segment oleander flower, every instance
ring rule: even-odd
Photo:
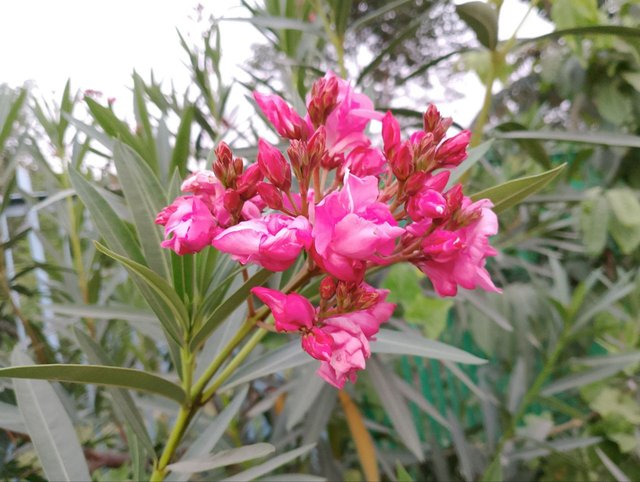
[[[307,218],[301,216],[295,217],[274,213],[239,223],[226,229],[216,236],[212,244],[221,251],[230,254],[233,259],[243,264],[254,263],[273,271],[284,271],[292,265],[302,250],[309,247],[311,243],[311,227]]]
[[[172,204],[164,208],[158,215],[155,222],[165,227],[165,240],[161,243],[162,247],[171,249],[180,255],[197,253],[209,245],[219,230],[218,223],[205,202],[198,196],[189,195],[176,198]]]

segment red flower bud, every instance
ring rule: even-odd
[[[264,175],[260,167],[257,163],[255,163],[247,167],[247,169],[238,177],[236,185],[238,192],[244,200],[249,199],[255,195],[257,183],[263,179]]]
[[[335,295],[336,291],[336,282],[334,278],[330,276],[327,276],[321,281],[319,290],[321,298],[325,300],[329,300]]]
[[[237,191],[228,188],[224,195],[223,200],[223,205],[230,213],[234,214],[238,214],[242,208],[243,202],[240,196]]]
[[[262,199],[266,204],[270,208],[276,210],[282,210],[283,204],[282,195],[281,191],[271,184],[263,182],[259,182],[257,186],[257,191]]]
[[[401,144],[395,149],[393,151],[392,156],[389,160],[394,175],[401,181],[405,181],[412,173],[414,169],[412,152],[409,143],[407,142]]]
[[[310,138],[307,144],[307,150],[309,161],[310,170],[312,170],[320,164],[326,152],[326,130],[324,126],[320,126]]]
[[[385,153],[388,155],[396,145],[400,143],[400,128],[399,124],[397,120],[389,110],[385,115],[382,121],[382,133],[384,148]]]
[[[428,174],[424,172],[420,171],[414,173],[408,178],[405,186],[405,190],[408,196],[412,196],[421,190],[427,180]]]
[[[436,152],[436,160],[438,164],[438,167],[446,167],[448,168],[455,167],[461,163],[467,156],[466,150],[470,140],[471,134],[469,130],[463,130],[462,132],[444,141],[438,148]]]
[[[273,185],[285,191],[289,190],[291,186],[291,173],[289,165],[281,152],[275,147],[263,139],[259,139],[257,160],[262,172],[269,180]]]
[[[331,77],[327,78],[321,78],[314,83],[311,90],[311,97],[308,106],[308,114],[315,128],[324,124],[327,118],[335,108],[337,104],[339,89],[338,82],[336,77]]]

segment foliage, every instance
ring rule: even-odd
[[[0,242],[0,370],[0,379],[1,477],[32,480],[85,478],[88,470],[94,480],[169,478],[248,480],[277,474],[297,480],[385,479],[396,480],[637,480],[640,476],[638,364],[640,360],[640,236],[638,166],[640,151],[640,52],[639,9],[627,0],[599,6],[594,0],[533,2],[531,8],[554,23],[555,32],[538,38],[495,41],[502,1],[474,2],[458,10],[460,22],[445,4],[412,2],[285,1],[248,5],[250,20],[268,38],[280,79],[254,77],[255,84],[300,100],[323,70],[348,71],[365,86],[374,83],[380,109],[402,89],[400,77],[450,74],[454,61],[469,66],[470,53],[485,59],[480,76],[488,92],[473,129],[475,147],[457,177],[501,207],[498,258],[489,266],[505,293],[464,292],[453,300],[437,298],[425,277],[411,268],[397,266],[371,275],[370,282],[391,289],[399,308],[376,344],[369,371],[351,388],[339,392],[318,380],[295,340],[287,342],[245,321],[247,295],[252,286],[285,287],[292,274],[251,271],[246,281],[227,256],[213,250],[180,257],[159,248],[162,232],[152,223],[156,213],[179,193],[179,183],[191,166],[207,163],[210,148],[221,140],[246,144],[245,157],[255,159],[256,130],[228,128],[230,86],[222,81],[217,19],[199,47],[183,43],[194,80],[191,95],[166,90],[151,77],[132,76],[135,125],[129,125],[97,98],[77,95],[69,82],[57,104],[34,98],[28,89],[0,90],[0,219],[7,219]],[[450,46],[442,65],[431,40],[443,38],[438,22],[446,31],[473,39]],[[367,66],[354,65],[354,44],[366,42],[373,55]],[[33,189],[17,182],[25,171],[30,173]],[[404,109],[409,125],[417,113]],[[392,74],[391,87],[378,88]],[[318,293],[313,282],[303,293]]]

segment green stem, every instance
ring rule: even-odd
[[[180,408],[176,422],[172,430],[159,460],[153,471],[150,480],[154,482],[162,481],[166,475],[167,469],[166,468],[174,454],[185,431],[194,413],[195,413],[194,408],[183,404]]]
[[[520,420],[525,414],[527,409],[531,404],[540,394],[541,389],[546,381],[552,373],[559,358],[566,346],[570,338],[571,323],[566,323],[564,328],[555,346],[553,351],[546,361],[542,369],[531,386],[522,399],[516,412],[511,418],[509,425],[503,434],[499,443],[496,449],[494,457],[482,477],[481,481],[495,481],[497,470],[501,464],[501,460],[502,452],[506,443],[515,435],[518,424]]]
[[[201,403],[205,403],[214,396],[217,390],[229,377],[235,370],[247,357],[261,340],[268,332],[267,330],[259,329],[251,337],[220,374],[212,383],[210,387],[202,394]]]

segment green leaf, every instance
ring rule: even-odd
[[[234,418],[237,414],[246,398],[249,386],[245,386],[221,412],[216,416],[212,422],[208,423],[206,428],[190,445],[182,456],[178,463],[194,459],[207,454],[214,448],[225,432]],[[167,479],[168,482],[186,482],[189,478],[190,471],[171,474]]]
[[[424,461],[424,454],[414,421],[407,405],[392,375],[376,357],[373,357],[367,361],[367,373],[378,395],[386,414],[391,421],[398,437],[415,457],[420,461]]]
[[[480,43],[489,50],[495,50],[498,40],[498,16],[496,11],[493,6],[487,3],[479,1],[474,1],[461,4],[456,6],[456,11],[460,17],[475,33]]]
[[[640,225],[640,203],[638,200],[634,191],[628,188],[615,188],[606,191],[605,194],[614,215],[620,223],[628,227],[631,227]]]
[[[275,447],[267,443],[258,443],[255,444],[224,450],[206,457],[200,457],[171,464],[167,466],[168,469],[175,472],[190,473],[203,472],[230,465],[239,464],[253,459],[260,458],[275,452]]]
[[[490,139],[475,147],[469,149],[467,158],[452,171],[447,185],[447,189],[451,187],[468,171],[479,161],[481,160],[491,147],[495,139]]]
[[[610,459],[600,448],[596,448],[595,451],[598,456],[611,475],[613,476],[616,482],[631,482],[631,479]]]
[[[63,405],[53,387],[48,382],[29,380],[14,380],[14,390],[18,406],[30,437],[47,479],[61,481],[91,480],[85,459],[73,425]],[[12,351],[11,360],[13,365],[19,365],[33,363],[28,357],[17,348]],[[29,366],[15,366],[0,370],[4,373],[8,370],[29,370]]]
[[[510,207],[516,205],[528,196],[537,192],[546,186],[554,179],[555,179],[566,166],[565,163],[551,170],[539,174],[516,179],[482,191],[471,196],[472,201],[476,201],[486,198],[490,199],[494,203],[493,211],[499,213]]]
[[[640,136],[635,136],[610,132],[585,132],[553,131],[514,131],[505,133],[495,132],[494,137],[501,139],[535,139],[547,141],[570,142],[612,146],[640,148]]]
[[[154,173],[144,161],[129,147],[117,142],[114,147],[113,158],[121,185],[145,256],[146,262],[150,268],[165,279],[170,279],[169,256],[168,251],[160,246],[164,238],[161,228],[154,221],[158,213],[167,203],[163,188]]]
[[[385,329],[381,329],[376,336],[376,341],[371,343],[371,351],[374,353],[380,353],[404,355],[413,355],[428,358],[442,360],[448,360],[468,364],[485,364],[487,361],[476,356],[454,347],[437,341],[427,339],[420,336],[415,333],[402,332]]]
[[[144,371],[120,367],[71,364],[49,364],[47,365],[15,366],[0,369],[0,377],[26,379],[52,380],[73,383],[94,384],[104,386],[122,387],[156,394],[181,403],[185,400],[185,394],[181,387],[159,376]]]
[[[389,268],[386,276],[382,284],[382,287],[389,290],[390,292],[387,298],[389,302],[405,304],[410,303],[418,296],[424,296],[419,283],[425,276],[416,268],[409,264],[395,264]]]
[[[169,308],[179,325],[174,322],[170,324],[163,322],[165,329],[172,335],[176,342],[180,343],[180,327],[187,328],[189,325],[189,317],[188,312],[184,304],[169,284],[160,276],[145,266],[130,259],[119,255],[97,242],[95,242],[96,248],[101,252],[123,264],[129,272],[136,276],[155,292],[159,299],[165,306]]]
[[[219,391],[222,392],[239,385],[268,375],[285,370],[306,364],[315,361],[307,353],[302,350],[299,340],[294,340],[278,348],[270,351],[246,363],[238,368]]]
[[[272,276],[274,273],[265,269],[261,269],[254,275],[235,292],[222,302],[204,324],[193,338],[191,342],[191,348],[196,349],[200,344],[204,342],[220,323],[224,321],[237,307],[245,301],[250,294],[250,290],[254,287],[259,286]]]
[[[411,476],[399,461],[397,461],[396,464],[396,477],[398,482],[413,482],[413,480]]]
[[[169,168],[169,172],[175,172],[176,167],[178,169],[181,179],[187,175],[187,162],[189,157],[191,130],[195,111],[195,107],[192,105],[188,105],[183,112],[175,139],[174,147]]]
[[[13,102],[6,116],[2,121],[2,124],[0,128],[0,153],[2,153],[5,143],[12,132],[15,121],[17,120],[28,93],[27,89],[21,89],[19,94]]]
[[[572,438],[556,440],[545,443],[543,447],[537,448],[517,450],[509,454],[509,460],[522,460],[527,461],[553,454],[551,453],[565,452],[591,446],[602,442],[602,437],[586,437],[584,438]]]
[[[241,472],[231,477],[225,479],[221,482],[248,482],[268,473],[305,454],[315,447],[315,444],[308,444],[272,458],[268,461],[264,463]]]
[[[69,177],[73,186],[84,205],[88,208],[94,222],[100,234],[105,240],[110,248],[116,253],[127,256],[137,262],[144,262],[144,258],[136,240],[130,231],[108,203],[99,193],[79,172],[72,168],[69,168]]]
[[[453,305],[453,301],[449,299],[434,298],[428,297],[421,293],[416,297],[404,305],[404,318],[409,322],[421,328],[426,337],[434,339],[439,337],[445,329],[450,309]]]
[[[626,226],[621,223],[616,216],[615,216],[610,219],[609,226],[609,230],[611,235],[620,248],[621,252],[626,255],[632,254],[640,245],[640,225]]]
[[[141,416],[131,396],[126,390],[120,388],[106,387],[113,400],[113,409],[120,414],[122,419],[127,423],[137,439],[141,442],[149,457],[155,458],[155,450],[152,442],[149,436]],[[86,355],[89,362],[96,365],[112,366],[113,362],[99,345],[85,333],[74,326],[74,334],[82,350]]]
[[[567,376],[556,380],[544,388],[541,393],[542,396],[551,396],[565,391],[583,387],[584,386],[607,378],[615,374],[624,369],[628,364],[614,364],[585,371]]]
[[[219,19],[225,21],[234,21],[247,22],[257,27],[261,27],[276,30],[293,30],[313,34],[320,36],[324,36],[324,31],[318,25],[293,18],[273,16],[260,15],[256,16],[241,18],[225,18]]]
[[[146,143],[145,150],[148,159],[151,165],[157,169],[158,165],[158,155],[154,139],[154,133],[151,125],[149,113],[146,106],[144,83],[143,79],[134,71],[133,75],[134,85],[133,93],[134,95],[134,110],[138,125],[142,126]]]

